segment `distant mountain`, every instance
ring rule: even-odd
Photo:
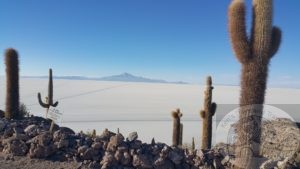
[[[52,77],[55,79],[59,79],[76,80],[88,80],[107,81],[112,81],[129,82],[137,82],[156,83],[165,83],[184,84],[188,84],[188,83],[180,81],[176,82],[169,82],[164,80],[156,79],[152,79],[139,76],[137,76],[127,73],[122,73],[124,74],[116,75],[101,77],[97,77],[91,78],[93,77],[77,76],[56,76]],[[48,78],[48,76],[23,76],[23,78]]]
[[[124,74],[109,76],[100,78],[99,80],[104,81],[117,81],[134,82],[142,82],[159,83],[168,83],[167,81],[163,80],[152,79],[146,78],[139,76],[135,76],[131,74],[127,73],[122,73]]]

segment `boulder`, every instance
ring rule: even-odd
[[[4,146],[3,152],[8,154],[12,154],[16,156],[23,156],[27,153],[28,149],[28,148],[25,142],[19,139],[14,138],[7,140]]]
[[[119,146],[124,140],[124,138],[122,134],[118,134],[116,135],[111,137],[106,150],[108,151],[115,152],[117,148],[117,146]]]
[[[138,136],[137,132],[133,132],[129,134],[127,138],[128,141],[131,142],[137,140]]]

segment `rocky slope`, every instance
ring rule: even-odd
[[[130,133],[126,139],[121,133],[113,133],[105,129],[101,135],[93,137],[82,133],[76,133],[69,128],[56,126],[53,133],[48,132],[50,125],[50,120],[39,117],[29,117],[19,121],[13,120],[0,119],[0,168],[38,168],[42,166],[49,169],[54,168],[88,168],[111,169],[203,169],[207,168],[214,169],[222,169],[231,168],[234,163],[234,157],[231,153],[233,148],[232,145],[220,144],[211,150],[188,150],[169,146],[163,143],[158,143],[153,140],[151,144],[146,144],[139,140],[136,132]],[[270,149],[264,152],[265,158],[261,168],[265,169],[278,167],[279,169],[296,168],[299,166],[299,148],[290,150],[286,149],[287,145],[297,145],[294,138],[299,139],[299,129],[297,130],[292,126],[287,125],[287,121],[274,122],[276,123],[265,123],[263,131],[270,128],[274,131],[272,135],[263,135],[266,141],[262,143],[267,147],[274,146],[272,145],[280,141],[280,146],[287,152],[276,159],[274,155],[275,152]],[[292,135],[282,135],[287,131],[292,131]],[[281,139],[281,136],[286,139]]]

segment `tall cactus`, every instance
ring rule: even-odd
[[[178,146],[180,142],[180,119],[182,116],[182,112],[181,114],[180,109],[176,109],[176,110],[172,112],[173,122],[173,130],[172,145],[174,146]]]
[[[46,97],[46,103],[43,103],[42,98],[41,100],[41,95],[42,94],[38,93],[38,98],[39,104],[43,107],[47,109],[46,116],[47,118],[48,111],[50,107],[50,106],[55,107],[58,105],[58,102],[53,103],[53,84],[52,73],[52,69],[49,69],[49,76],[48,91],[48,97]]]
[[[19,67],[18,54],[16,50],[10,48],[6,50],[5,54],[6,74],[6,105],[5,118],[10,119],[17,119],[22,118],[20,113],[19,110]]]
[[[201,110],[200,112],[200,116],[201,116],[203,120],[202,129],[202,149],[209,149],[211,148],[212,136],[212,118],[214,115],[216,111],[216,103],[212,103],[212,92],[213,88],[212,84],[212,80],[211,76],[208,76],[206,80],[206,89],[204,93],[204,110]]]
[[[245,9],[245,4],[243,0],[233,0],[229,8],[229,30],[232,46],[235,54],[242,67],[241,83],[240,106],[237,139],[237,146],[236,150],[237,162],[241,168],[257,168],[257,165],[255,157],[259,157],[259,148],[261,128],[261,122],[268,71],[268,67],[270,60],[275,54],[279,48],[281,40],[281,32],[279,28],[272,26],[272,12],[273,0],[253,0],[253,12],[251,36],[248,36],[246,32]],[[241,147],[245,147],[242,150]]]

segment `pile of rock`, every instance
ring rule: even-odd
[[[72,130],[68,128],[55,125],[53,133],[48,132],[52,121],[39,117],[29,117],[22,120],[12,120],[0,119],[0,150],[10,156],[27,156],[31,158],[35,158],[59,161],[76,161],[78,164],[78,168],[86,167],[90,168],[113,169],[209,169],[221,169],[232,168],[234,164],[234,150],[233,145],[219,144],[211,150],[190,150],[169,146],[163,143],[157,143],[153,140],[151,144],[146,144],[139,140],[136,132],[130,133],[126,139],[122,134],[104,130],[102,134],[98,136],[92,136],[81,133],[76,133]],[[299,128],[289,124],[287,120],[278,120],[274,122],[267,122],[263,123],[262,135],[263,137],[262,145],[266,147],[273,146],[276,140],[280,145],[276,148],[281,148],[286,151],[280,156],[276,156],[277,153],[270,148],[263,151],[264,161],[261,166],[261,169],[269,169],[273,168],[282,169],[290,169],[300,167],[300,155],[299,147],[292,145],[300,145],[297,141],[300,137]],[[290,151],[291,146],[293,147]]]
[[[259,159],[262,163],[260,169],[287,169],[300,168],[300,133],[299,126],[295,123],[289,119],[280,118],[275,120],[267,121],[263,121],[262,126],[261,140],[260,147],[260,151],[261,158]],[[222,143],[218,143],[214,148],[216,151],[221,149],[225,151],[224,156],[225,156],[224,160],[227,159],[232,164],[234,164],[234,160],[233,158],[234,152],[234,145]]]
[[[56,126],[53,133],[48,132],[50,127],[50,121],[39,117],[30,117],[22,120],[10,120],[0,119],[0,151],[16,156],[27,156],[31,158],[36,158],[63,161],[74,161],[78,162],[79,166],[89,166],[89,168],[114,169],[173,169],[178,168],[187,169],[210,168],[227,168],[222,163],[224,156],[220,151],[214,150],[207,151],[201,150],[186,150],[176,147],[171,147],[163,143],[157,143],[153,140],[151,144],[142,143],[138,138],[137,132],[130,133],[126,140],[123,135],[104,130],[102,134],[94,137],[86,135],[82,133],[76,133],[69,128]]]

